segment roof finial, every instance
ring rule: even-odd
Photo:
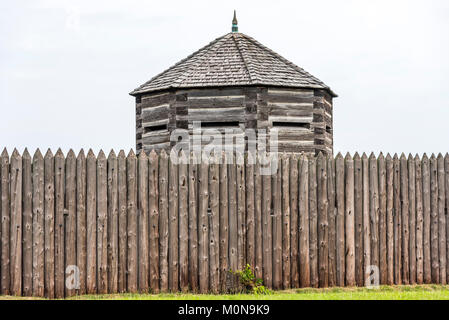
[[[236,16],[236,10],[234,10],[234,14],[232,22],[232,32],[238,32],[238,22]]]

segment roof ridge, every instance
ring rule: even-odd
[[[234,42],[235,45],[239,53],[245,67],[247,71],[249,79],[249,80],[252,84],[252,82],[251,72],[245,58],[237,41],[235,35],[237,33],[232,34],[232,35]]]
[[[130,94],[132,94],[138,91],[143,88],[148,84],[155,80],[164,74],[180,65],[190,59],[194,56],[208,48],[209,48],[230,34],[231,33],[227,33],[227,34],[217,38],[206,45],[197,50],[185,58],[179,61],[158,74],[140,86],[133,90]],[[178,79],[177,77],[175,81]]]
[[[248,40],[260,48],[268,52],[272,55],[277,58],[281,61],[286,65],[292,68],[296,71],[302,73],[303,73],[316,81],[322,85],[324,86],[322,87],[329,88],[324,83],[312,75],[302,68],[298,66],[282,56],[278,54],[271,49],[262,44],[253,38],[247,35],[242,33],[242,37],[243,36]]]

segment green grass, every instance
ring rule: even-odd
[[[246,300],[244,299],[253,300],[449,300],[449,286],[435,285],[420,285],[418,286],[383,286],[378,289],[356,288],[305,289],[277,291],[269,295],[253,295],[247,294],[225,295],[195,294],[122,294],[98,295],[87,295],[71,297],[70,300],[111,300],[115,299],[120,300]],[[22,297],[0,296],[0,300],[11,300],[15,299],[34,300],[34,298]]]

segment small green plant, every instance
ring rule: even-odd
[[[270,289],[266,288],[263,284],[263,280],[255,277],[251,267],[248,263],[245,268],[241,271],[236,271],[235,274],[238,274],[241,283],[244,287],[246,289],[247,293],[251,293],[257,295],[265,295],[273,293]]]

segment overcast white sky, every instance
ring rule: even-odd
[[[449,0],[400,0],[238,1],[178,1],[34,0],[30,1],[18,0],[0,2],[0,146],[8,149],[28,147],[33,153],[36,147],[68,150],[93,147],[95,151],[135,147],[135,122],[134,99],[127,94],[134,88],[216,38],[231,31],[232,10],[237,9],[239,29],[311,73],[331,87],[339,96],[334,102],[334,139],[336,152],[449,152]]]

